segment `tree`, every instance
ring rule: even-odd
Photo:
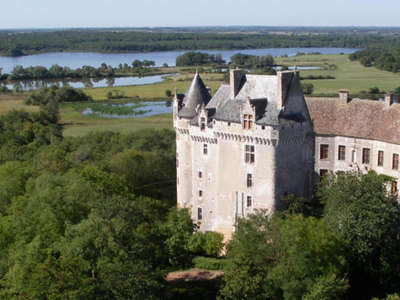
[[[166,97],[170,98],[172,95],[172,94],[171,90],[167,89],[165,92]]]
[[[400,249],[400,216],[397,203],[393,195],[388,194],[387,187],[391,180],[390,177],[379,175],[372,171],[365,175],[354,173],[348,173],[328,176],[322,182],[318,189],[318,195],[325,204],[324,220],[332,230],[344,236],[349,245],[347,257],[352,267],[350,271],[350,281],[355,298],[375,296],[384,291],[391,292],[396,286],[399,280],[400,260],[397,254]]]
[[[195,226],[192,221],[189,213],[187,209],[183,209],[177,210],[176,208],[172,208],[169,214],[165,225],[165,229],[167,237],[165,241],[166,246],[168,250],[169,260],[172,266],[177,266],[186,267],[190,266],[192,261],[193,255],[190,251],[189,246],[189,242],[193,233],[195,229]]]
[[[311,95],[312,94],[314,89],[314,85],[311,83],[301,83],[301,88],[304,94],[309,95]]]
[[[311,217],[306,218],[301,215],[277,215],[270,217],[261,212],[250,216],[247,220],[240,219],[232,241],[228,246],[228,258],[232,261],[224,277],[225,284],[221,292],[224,299],[299,299],[336,299],[342,297],[348,288],[348,284],[346,276],[347,262],[345,257],[346,243],[342,237],[336,234],[321,220]]]
[[[198,231],[191,236],[188,243],[188,247],[190,251],[197,255],[209,256],[214,257],[218,257],[221,253],[222,249],[224,245],[223,241],[224,237],[223,234],[211,231],[206,231],[205,233]]]

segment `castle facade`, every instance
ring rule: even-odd
[[[185,95],[176,94],[173,109],[174,127],[176,131],[177,167],[177,195],[178,207],[190,208],[193,219],[203,231],[211,230],[221,232],[228,238],[232,233],[238,217],[243,217],[257,209],[265,209],[272,213],[281,207],[280,199],[286,194],[293,194],[307,196],[311,193],[314,168],[314,155],[315,141],[312,123],[304,97],[302,93],[297,72],[279,72],[277,76],[249,75],[240,70],[230,70],[230,85],[222,85],[212,97],[197,73]]]
[[[173,109],[174,128],[176,132],[177,168],[177,195],[178,207],[189,208],[193,219],[203,231],[211,230],[223,233],[228,238],[233,234],[237,218],[244,217],[258,209],[264,209],[271,213],[284,207],[280,200],[286,193],[310,198],[314,183],[326,173],[354,170],[366,173],[372,169],[395,178],[399,178],[400,130],[400,104],[394,104],[391,94],[386,97],[384,102],[370,100],[350,99],[348,91],[341,91],[338,98],[305,98],[301,90],[298,71],[279,72],[275,75],[250,75],[240,70],[230,70],[230,85],[222,85],[213,97],[197,73],[185,94],[175,94]],[[392,192],[397,192],[397,180],[391,186]]]

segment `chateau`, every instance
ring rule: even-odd
[[[185,94],[175,94],[173,109],[174,127],[176,131],[177,169],[177,206],[189,208],[193,219],[203,231],[211,230],[221,232],[229,239],[238,217],[243,217],[257,209],[265,209],[271,213],[283,207],[281,199],[286,193],[310,198],[314,183],[327,172],[355,170],[363,172],[373,169],[380,173],[398,178],[400,143],[400,105],[394,103],[391,95],[387,95],[384,102],[356,99],[350,100],[348,91],[340,91],[338,98],[305,98],[302,92],[297,71],[279,72],[275,75],[250,75],[241,70],[230,70],[230,85],[222,85],[213,97],[197,73]],[[392,191],[397,193],[397,185],[394,181]]]

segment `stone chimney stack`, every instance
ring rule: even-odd
[[[390,107],[393,103],[393,94],[391,93],[389,93],[385,95],[385,107]]]
[[[233,69],[235,70],[230,70],[230,79],[231,97],[233,98],[237,95],[240,90],[241,87],[243,82],[243,77],[245,74],[246,73],[242,70],[238,69]]]
[[[339,93],[339,103],[342,104],[347,104],[350,100],[349,95],[349,91],[347,90],[340,90]]]

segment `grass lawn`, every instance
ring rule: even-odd
[[[91,116],[82,116],[72,119],[73,123],[66,123],[64,118],[62,121],[64,124],[64,130],[63,132],[64,136],[83,136],[90,132],[113,131],[123,133],[129,133],[144,129],[151,128],[160,129],[164,128],[172,130],[172,114],[164,114],[155,116],[143,118],[127,119],[108,119]]]
[[[353,62],[348,59],[348,55],[303,55],[299,56],[282,58],[276,58],[276,63],[291,66],[295,65],[300,66],[319,66],[325,68],[324,70],[302,70],[300,74],[303,77],[310,75],[321,75],[325,76],[330,75],[336,78],[327,80],[303,80],[307,82],[314,84],[314,94],[334,94],[343,88],[347,89],[352,93],[358,93],[363,90],[367,90],[372,87],[378,87],[386,92],[391,91],[400,86],[400,73],[395,73],[379,70],[373,67],[366,68],[356,61]],[[329,65],[335,65],[336,69],[329,70]]]
[[[0,115],[5,114],[10,111],[13,110],[19,110],[23,109],[26,111],[30,112],[34,111],[38,111],[40,109],[36,106],[28,106],[23,103],[24,96],[23,96],[19,94],[13,95],[15,94],[0,94]]]

